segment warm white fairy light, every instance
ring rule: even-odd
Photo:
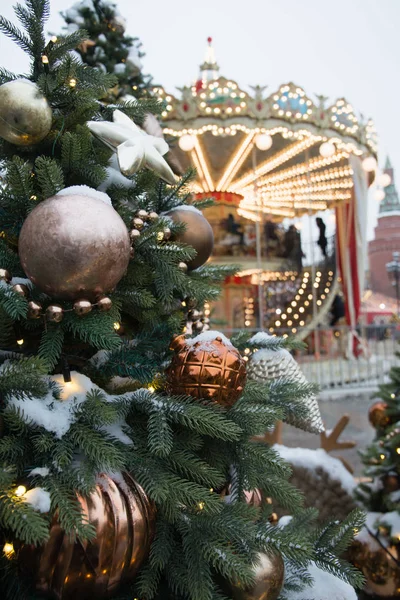
[[[197,156],[203,176],[206,181],[210,191],[214,189],[214,185],[205,159],[202,150],[200,143],[198,138],[196,136],[196,141],[193,153],[196,152]]]
[[[251,143],[254,134],[250,132],[246,137],[225,170],[223,175],[216,187],[216,192],[227,188],[229,184],[247,157],[252,147]]]

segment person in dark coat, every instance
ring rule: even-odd
[[[325,232],[326,232],[326,226],[322,218],[318,217],[316,219],[316,223],[319,229],[319,238],[317,242],[317,243],[320,247],[324,257],[328,256],[327,255],[327,240]]]

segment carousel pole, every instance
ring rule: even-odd
[[[257,207],[256,234],[256,252],[258,276],[258,313],[259,329],[263,331],[264,317],[264,304],[263,297],[262,274],[262,264],[261,241],[261,227],[262,213],[260,205],[256,175],[256,166],[257,162],[256,151],[256,146],[254,142],[252,150],[252,162],[254,177],[254,194]]]
[[[315,321],[318,313],[316,289],[314,285],[316,276],[315,261],[314,248],[314,244],[312,240],[312,202],[310,198],[309,203],[308,213],[309,219],[309,233],[311,249],[311,269],[312,291],[313,315],[312,320]],[[320,340],[318,328],[316,326],[314,333],[314,356],[318,361],[320,357]],[[311,181],[310,182],[309,159],[309,151],[308,148],[305,152],[305,156],[307,168],[306,174],[308,186],[310,187]]]

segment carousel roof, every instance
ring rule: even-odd
[[[200,68],[200,76],[193,85],[179,88],[180,98],[167,93],[161,86],[153,89],[164,102],[162,118],[165,135],[178,139],[177,156],[184,167],[194,166],[197,170],[196,193],[233,194],[239,199],[242,211],[251,214],[260,210],[276,217],[295,216],[309,210],[322,210],[350,198],[353,185],[353,166],[349,157],[375,157],[377,149],[376,131],[373,122],[357,115],[351,104],[343,97],[330,104],[327,97],[320,95],[313,99],[300,87],[292,82],[282,85],[273,94],[265,95],[266,87],[254,86],[251,93],[242,90],[235,81],[220,76],[210,37],[204,64]]]

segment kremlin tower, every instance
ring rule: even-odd
[[[391,177],[391,183],[385,189],[385,196],[380,205],[378,219],[378,223],[375,229],[375,239],[369,242],[369,247],[370,287],[375,292],[379,292],[388,296],[395,297],[395,291],[389,279],[386,269],[386,264],[393,260],[393,252],[400,251],[400,203],[394,180],[394,171],[388,157],[386,163],[384,172]]]

